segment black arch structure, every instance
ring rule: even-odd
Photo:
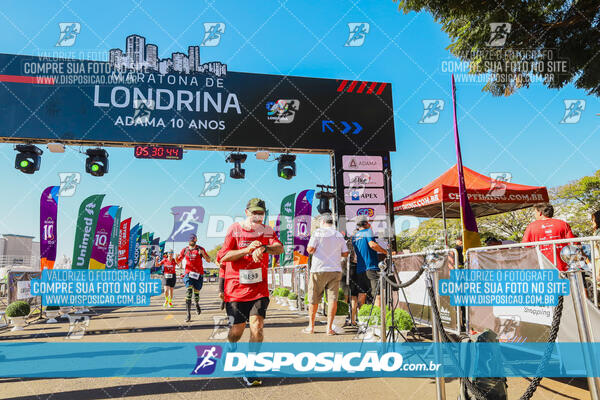
[[[390,168],[389,151],[395,151],[395,142],[391,83],[366,82],[235,72],[169,73],[161,74],[153,70],[115,69],[109,62],[35,57],[22,55],[0,54],[0,142],[42,144],[56,142],[65,144],[116,147],[159,144],[180,146],[187,149],[230,151],[255,151],[260,149],[282,152],[331,154],[333,184],[337,189],[335,208],[339,217],[345,215],[342,155],[365,156],[381,156],[385,167]],[[281,104],[280,113],[272,113],[274,103]]]

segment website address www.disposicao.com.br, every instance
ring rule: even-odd
[[[405,363],[402,355],[395,352],[389,352],[380,354],[376,351],[367,351],[366,353],[356,352],[345,353],[341,352],[322,352],[318,353],[304,352],[296,354],[288,352],[260,352],[256,353],[228,352],[223,366],[224,372],[291,372],[309,373],[313,372],[326,373],[345,372],[349,373],[362,372],[413,372],[417,371],[428,372],[437,372],[441,365],[432,361],[421,363]]]

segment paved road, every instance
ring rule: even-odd
[[[243,399],[345,399],[397,399],[416,400],[435,399],[435,384],[433,379],[415,378],[382,378],[312,379],[266,378],[262,387],[245,388],[237,378],[92,378],[70,379],[0,379],[0,399],[70,399],[210,399],[228,400]],[[139,341],[204,342],[209,341],[214,330],[214,317],[224,316],[219,306],[216,285],[207,284],[200,294],[204,312],[199,316],[194,314],[190,323],[185,322],[184,288],[176,287],[174,309],[164,309],[160,298],[154,298],[150,307],[120,308],[91,315],[89,325],[80,341],[89,342],[126,341]],[[333,337],[325,335],[325,324],[318,324],[315,335],[307,335],[300,332],[307,321],[306,317],[272,302],[269,308],[265,329],[265,340],[283,341],[354,341],[355,332],[349,332]],[[64,341],[69,329],[69,323],[47,324],[40,323],[30,325],[22,332],[0,331],[0,340],[17,341]],[[584,380],[560,380],[544,379],[533,399],[547,400],[554,399],[589,399]],[[529,382],[525,379],[511,378],[509,382],[509,399],[518,399]],[[458,398],[458,379],[449,379],[446,385],[448,400]],[[247,332],[242,340],[248,341]]]

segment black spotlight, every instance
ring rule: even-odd
[[[333,189],[333,186],[320,185],[316,186],[322,189],[316,193],[316,198],[319,199],[319,203],[317,207],[317,211],[321,214],[331,214],[332,212],[330,208],[330,204],[329,200],[335,197],[335,193],[328,191],[328,189]]]
[[[279,177],[289,180],[296,175],[296,167],[295,163],[296,155],[284,154],[278,158],[278,162],[277,171]]]
[[[21,172],[29,174],[33,174],[34,172],[39,170],[41,162],[41,157],[40,157],[43,153],[43,151],[37,147],[33,145],[16,145],[15,148],[18,152],[16,156],[15,163],[15,168],[20,170]]]
[[[108,154],[106,150],[99,148],[94,149],[87,149],[85,153],[89,156],[86,160],[86,172],[94,176],[103,176],[106,172],[107,174],[109,169],[108,158]]]
[[[241,166],[242,163],[246,161],[247,155],[242,153],[230,153],[226,159],[226,162],[234,163],[234,167],[230,171],[230,177],[234,179],[245,179],[245,170]]]

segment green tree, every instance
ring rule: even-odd
[[[506,240],[506,239],[520,242],[526,228],[535,218],[532,208],[527,208],[510,212],[478,218],[477,223],[483,242],[488,236],[493,236],[500,240]]]
[[[587,90],[589,94],[600,95],[600,23],[600,2],[596,0],[565,1],[561,0],[542,0],[536,1],[506,0],[501,2],[474,0],[395,0],[403,13],[426,11],[430,13],[452,40],[448,48],[452,54],[464,61],[470,62],[470,73],[489,73],[493,76],[483,89],[495,95],[509,95],[522,86],[528,87],[533,74],[541,78],[548,88],[560,88],[573,81],[576,88]],[[511,28],[503,47],[490,47],[491,23],[511,23]],[[555,62],[566,61],[566,68],[550,71],[548,67],[563,67]],[[540,66],[531,72],[534,64]]]
[[[567,221],[576,235],[581,236],[593,235],[593,230],[590,219],[590,214],[600,208],[600,169],[591,176],[586,176],[558,187],[550,190],[550,196],[555,207],[555,213],[559,216]]]
[[[216,247],[211,250],[207,252],[211,259],[211,260],[216,261],[216,256],[218,251],[221,249],[222,245],[217,245]]]
[[[418,252],[433,248],[440,249],[444,247],[444,232],[442,219],[427,219],[420,223],[417,229],[403,231],[396,236],[397,242],[397,249],[400,251],[404,249],[409,249],[413,252]],[[455,240],[461,233],[459,220],[453,219],[447,219],[447,228],[448,242],[450,247],[455,246]]]

